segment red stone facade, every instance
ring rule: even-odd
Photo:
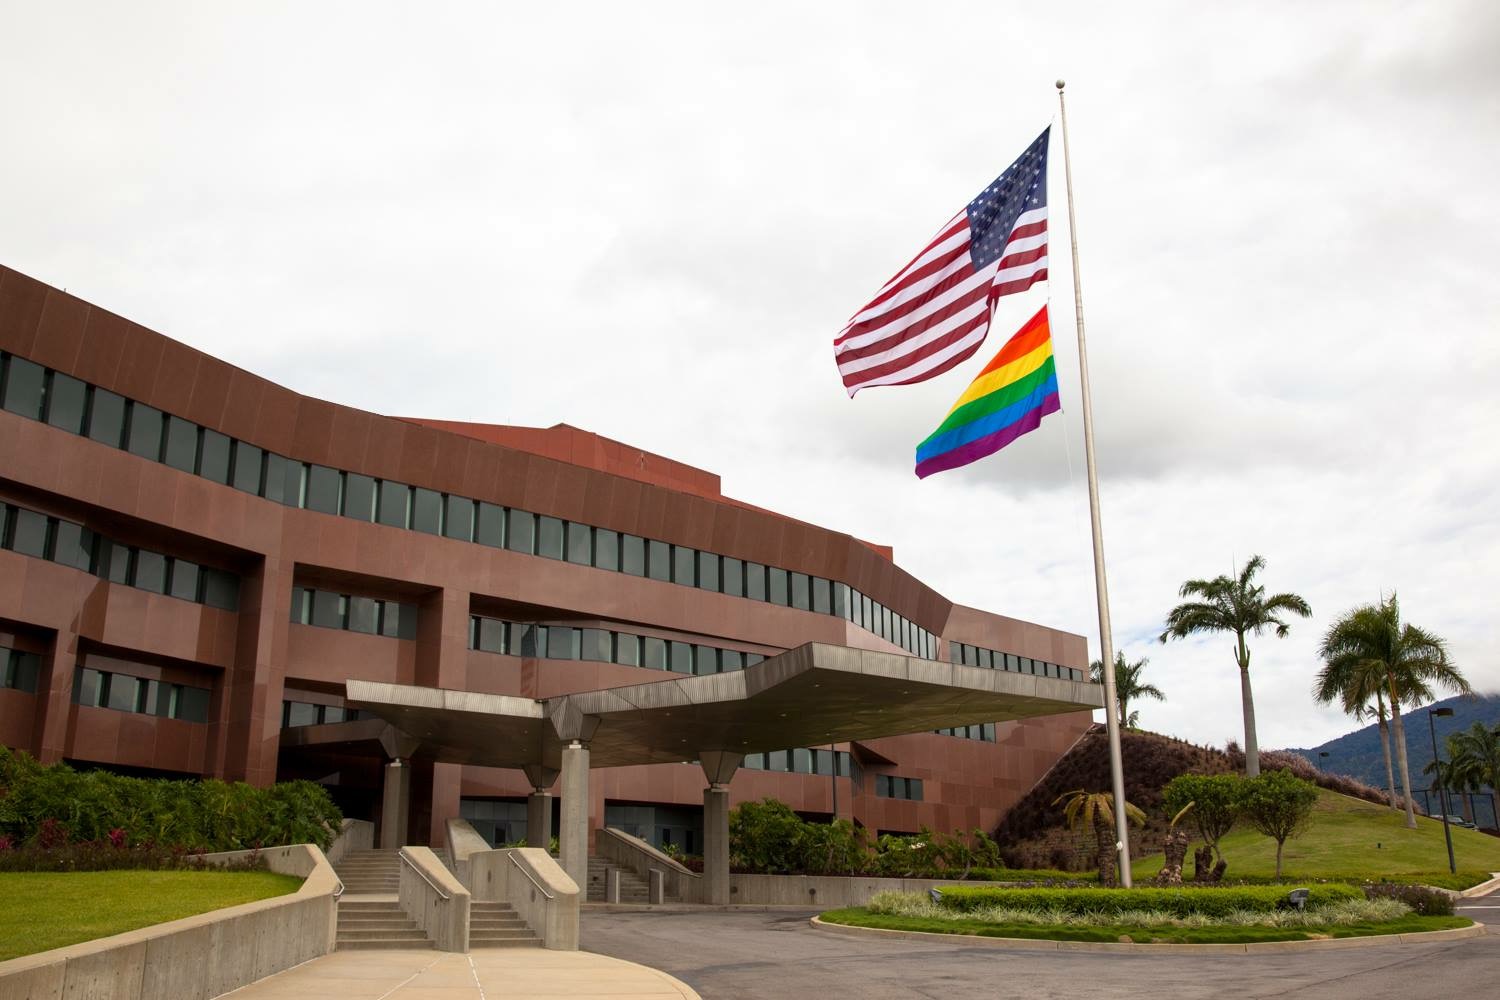
[[[1015,655],[1027,671],[1086,670],[1084,638],[953,604],[894,564],[889,549],[723,497],[717,476],[568,426],[537,430],[386,417],[299,395],[13,271],[0,267],[0,401],[0,499],[8,510],[0,570],[0,657],[11,683],[0,686],[0,741],[43,759],[264,782],[303,776],[328,783],[349,813],[377,819],[382,756],[375,741],[283,746],[284,702],[340,707],[347,677],[534,697],[671,678],[660,668],[475,650],[471,617],[617,632],[760,657],[810,641],[898,651],[850,613],[824,613],[697,587],[311,508],[315,467],[336,471],[338,503],[347,505],[365,478],[405,486],[413,525],[420,505],[441,494],[446,531],[471,501],[517,512],[582,525],[598,547],[629,535],[705,554],[718,574],[753,563],[802,575],[846,608],[864,595],[907,622],[906,648],[947,659],[950,640]],[[852,745],[855,777],[838,777],[838,811],[875,830],[989,828],[1090,725],[1087,713],[996,726],[993,741],[918,733]],[[412,839],[441,841],[443,820],[460,812],[460,798],[520,800],[531,789],[520,772],[422,762],[414,759]],[[610,803],[700,806],[705,781],[697,766],[660,765],[598,770],[591,781],[594,826]],[[415,609],[416,626],[406,637],[294,622],[293,601],[304,589],[387,603],[387,625],[399,609]],[[773,795],[807,814],[832,812],[829,776],[742,769],[731,784],[734,801]],[[285,503],[231,485],[216,464],[220,448],[232,451],[237,476],[260,451],[299,464],[308,498]],[[921,802],[880,796],[874,778],[882,773],[923,780]],[[211,575],[239,582],[231,608],[208,597]],[[121,438],[108,425],[115,396],[132,402]],[[113,708],[87,686],[112,675]],[[133,445],[154,434],[161,413],[160,454]],[[87,553],[66,554],[81,525]]]

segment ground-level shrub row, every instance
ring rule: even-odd
[[[961,912],[997,906],[1015,910],[1048,911],[1081,914],[1115,914],[1127,911],[1161,911],[1180,917],[1196,914],[1215,916],[1237,911],[1270,912],[1282,907],[1289,893],[1285,887],[1259,886],[1108,889],[1104,888],[1085,888],[1013,889],[978,886],[953,886],[941,890],[940,905]],[[1359,889],[1348,885],[1329,884],[1310,887],[1306,907],[1316,909],[1336,902],[1365,899],[1365,894]]]

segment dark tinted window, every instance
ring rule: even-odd
[[[46,395],[47,423],[76,434],[81,433],[84,425],[87,391],[86,384],[63,373],[53,372]]]
[[[694,645],[694,673],[700,675],[712,674],[720,672],[718,653],[716,648],[703,645]]]
[[[593,565],[599,568],[616,572],[619,568],[619,535],[611,529],[595,528],[594,533]]]
[[[717,592],[720,588],[720,559],[718,555],[706,552],[698,552],[697,583],[699,588]]]
[[[127,583],[129,579],[130,557],[129,547],[117,543],[101,540],[94,570],[96,574],[115,583]]]
[[[571,521],[566,523],[566,557],[568,561],[588,566],[592,561],[592,530],[590,526]]]
[[[642,645],[641,666],[656,669],[667,669],[667,653],[665,641],[659,638],[649,637],[642,637]]]
[[[355,473],[345,473],[344,477],[342,507],[342,515],[364,522],[374,522],[377,483],[373,477]]]
[[[175,717],[181,720],[191,722],[207,722],[209,717],[209,702],[211,693],[209,689],[182,685],[178,690],[178,694]]]
[[[669,669],[673,672],[687,674],[692,674],[692,646],[688,643],[673,641],[668,644],[669,650]]]
[[[231,483],[235,488],[248,493],[260,495],[261,491],[263,452],[259,447],[243,441],[234,441]],[[98,390],[95,391],[95,400],[97,406]]]
[[[581,654],[581,638],[579,629],[559,626],[548,626],[547,657],[557,659],[579,659]]]
[[[851,616],[850,588],[846,584],[835,581],[832,585],[832,614],[849,620]]]
[[[294,488],[288,496],[286,488],[290,470],[293,464],[284,457],[268,451],[265,455],[265,467],[264,486],[262,494],[266,499],[293,506],[299,503],[299,490]]]
[[[563,522],[555,517],[541,516],[538,520],[536,554],[553,559],[563,559]]]
[[[170,466],[184,472],[194,473],[196,469],[198,427],[194,424],[175,416],[167,416],[166,421],[166,440],[163,461]]]
[[[739,597],[744,595],[744,566],[741,560],[725,556],[722,561],[722,592],[731,596]]]
[[[476,542],[495,547],[503,547],[504,543],[505,514],[503,508],[484,502],[479,502],[478,507],[474,538]]]
[[[682,585],[693,586],[695,581],[696,550],[681,546],[673,546],[673,582]]]
[[[830,581],[817,577],[811,577],[812,609],[815,613],[828,614],[832,613],[832,586]]]
[[[591,628],[582,630],[582,645],[581,656],[583,660],[602,662],[610,662],[612,658],[611,639],[611,633],[605,630]]]
[[[719,650],[720,662],[720,669],[725,672],[741,670],[744,665],[744,654],[738,650]]]
[[[786,606],[790,603],[789,584],[789,575],[787,571],[773,567],[769,569],[768,574],[769,583],[768,588],[768,598],[771,603]]]
[[[110,674],[106,689],[106,698],[105,707],[121,711],[134,712],[140,707],[141,689],[141,679],[121,674]]]
[[[7,686],[21,691],[35,693],[40,667],[40,657],[34,653],[15,651],[10,654],[10,672],[6,681]],[[5,653],[0,650],[0,658]]]
[[[628,665],[640,665],[640,638],[634,634],[618,633],[615,637],[615,643],[614,658],[615,662]]]
[[[418,616],[416,606],[408,604],[402,604],[398,605],[391,602],[386,602],[386,613],[399,609],[399,621],[396,633],[397,637],[403,639],[414,640],[417,636]]]
[[[185,600],[196,601],[199,590],[199,567],[194,563],[181,559],[173,559],[171,568],[169,594],[174,597]]]
[[[7,546],[18,553],[39,558],[45,558],[48,532],[48,519],[41,513],[14,507],[11,519],[10,536],[7,540]]]
[[[506,652],[505,631],[505,623],[501,621],[482,617],[479,621],[477,645],[480,650],[498,653]]]
[[[360,596],[350,596],[348,603],[347,630],[367,634],[376,634],[379,629],[379,602],[371,598]]]
[[[533,555],[536,551],[536,516],[528,512],[510,509],[507,512],[507,549]]]
[[[447,537],[465,541],[473,540],[475,501],[459,496],[448,496],[445,500],[444,533]]]
[[[387,480],[380,482],[378,494],[378,506],[377,519],[379,523],[400,528],[407,528],[411,488],[407,485]]]
[[[809,610],[811,606],[810,589],[810,578],[805,574],[795,572],[790,574],[791,588],[791,605],[796,608],[804,610]]]
[[[334,628],[344,628],[344,599],[337,593],[315,589],[312,593],[312,608],[311,625]]]
[[[131,402],[128,423],[127,447],[130,452],[153,461],[160,461],[164,416],[159,410],[138,402]]]
[[[5,409],[33,419],[41,419],[43,406],[45,369],[41,366],[22,358],[12,356],[7,359],[4,376],[3,403]]]
[[[634,535],[626,534],[621,536],[621,570],[629,575],[644,576],[646,565],[646,544],[644,539]]]
[[[315,464],[308,467],[305,505],[307,509],[328,514],[338,514],[340,510],[340,477],[339,470]]]
[[[91,531],[71,522],[65,521],[58,521],[55,528],[53,543],[53,560],[61,564],[85,571],[91,570],[91,559],[95,536]]]
[[[767,596],[766,566],[748,561],[745,565],[745,596],[751,599],[765,601]]]
[[[217,483],[224,484],[229,483],[231,439],[221,433],[205,428],[202,432],[199,455],[198,474]]]
[[[92,669],[84,668],[78,670],[75,675],[73,699],[75,703],[87,706],[98,706],[101,694],[101,684],[102,678],[100,672]]]
[[[207,568],[203,569],[203,603],[213,607],[226,610],[237,610],[239,582],[235,575],[221,570]]]
[[[413,491],[411,526],[413,530],[431,534],[441,534],[442,495],[436,491],[418,487]]]
[[[125,422],[125,402],[124,398],[112,392],[95,387],[92,392],[89,405],[88,436],[92,439],[116,448],[121,447]]]
[[[670,579],[670,566],[671,548],[667,543],[654,540],[647,542],[647,566],[648,576],[653,579],[665,581]]]

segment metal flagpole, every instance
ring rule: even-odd
[[[1120,884],[1127,888],[1132,885],[1115,675],[1115,657],[1111,629],[1103,548],[1092,418],[1091,396],[1086,352],[1083,310],[1064,93],[1065,81],[1060,79],[1056,83],[1059,96],[1064,153],[1079,359],[1085,446],[1101,649],[1102,675],[1104,679],[1106,723],[1109,744]]]

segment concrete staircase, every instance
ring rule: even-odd
[[[433,949],[434,943],[401,909],[398,902],[391,900],[367,900],[349,899],[347,895],[338,903],[336,950],[365,949]]]
[[[470,902],[470,949],[489,948],[541,947],[541,942],[509,904],[501,902]]]
[[[400,859],[396,850],[362,850],[349,853],[334,866],[338,876],[344,884],[346,894],[360,895],[379,894],[397,894],[399,889]]]
[[[592,856],[588,860],[588,872],[585,898],[587,902],[605,902],[606,870],[611,867],[618,867],[620,874],[620,903],[645,904],[649,903],[649,888],[646,882],[632,871],[614,864],[602,857]]]

